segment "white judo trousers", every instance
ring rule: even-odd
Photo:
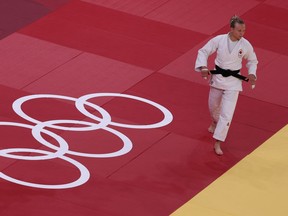
[[[219,89],[212,87],[210,87],[209,99],[208,100],[209,109],[212,120],[216,125],[216,127],[213,136],[214,139],[224,142],[227,136],[230,125],[233,117],[237,102],[239,93],[239,91],[231,90],[225,90]]]

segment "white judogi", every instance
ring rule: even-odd
[[[233,43],[230,39],[228,34],[224,34],[215,37],[210,40],[199,50],[195,65],[195,71],[200,72],[201,67],[207,66],[208,57],[215,52],[217,53],[214,63],[223,69],[238,70],[242,68],[242,58],[247,59],[247,63],[246,65],[249,74],[254,74],[256,77],[256,73],[258,61],[252,45],[245,38],[241,38],[240,40]],[[242,89],[242,81],[239,79],[232,76],[224,77],[220,74],[211,75],[210,84],[211,87],[209,95],[209,109],[213,121],[217,124],[213,136],[216,140],[225,141],[234,112],[236,105],[239,93]]]

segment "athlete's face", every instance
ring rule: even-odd
[[[243,36],[245,32],[246,29],[245,24],[243,24],[235,23],[235,27],[234,28],[230,28],[230,36],[232,40],[240,40]]]

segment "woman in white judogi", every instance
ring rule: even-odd
[[[256,71],[258,62],[256,55],[252,46],[243,36],[245,32],[245,24],[243,20],[237,16],[233,16],[230,21],[230,32],[227,34],[219,35],[213,38],[198,51],[198,55],[196,60],[195,69],[197,72],[201,72],[202,77],[206,80],[210,73],[207,67],[208,58],[212,53],[217,52],[215,63],[220,69],[235,71],[242,69],[242,59],[244,58],[248,60],[246,66],[248,69],[248,74],[249,81],[253,88],[255,87],[256,77]],[[214,147],[215,153],[219,155],[223,154],[220,143],[225,141],[234,112],[236,105],[239,93],[242,89],[242,80],[239,79],[233,76],[223,77],[222,74],[215,74],[211,76],[210,83],[209,106],[212,122],[209,128],[208,127],[209,132],[213,133],[213,137],[216,141]]]

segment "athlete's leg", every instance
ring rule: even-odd
[[[212,87],[211,86],[209,94],[208,105],[210,113],[211,119],[211,125],[209,126],[208,131],[213,134],[216,127],[217,123],[219,119],[219,117],[221,106],[221,102],[222,98],[223,90]]]
[[[218,121],[214,132],[213,137],[216,141],[215,146],[214,144],[215,151],[217,154],[222,155],[223,153],[221,149],[221,142],[225,141],[226,138],[228,133],[229,127],[230,127],[233,116],[236,106],[238,98],[239,92],[237,91],[225,90],[222,96],[221,107]]]

